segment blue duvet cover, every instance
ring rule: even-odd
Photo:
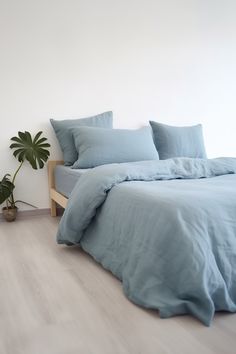
[[[65,244],[79,244],[106,268],[113,272],[122,282],[125,294],[135,303],[147,308],[158,309],[162,318],[180,314],[191,314],[199,319],[206,325],[210,325],[215,311],[236,312],[236,158],[222,158],[209,160],[178,158],[168,160],[106,165],[95,168],[80,178],[72,193],[60,224],[57,237],[58,243]]]

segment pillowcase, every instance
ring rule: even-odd
[[[159,123],[153,121],[149,121],[153,131],[153,137],[156,148],[159,154],[160,159],[165,159],[177,157],[202,158],[206,158],[206,154],[205,149],[202,128],[201,124],[193,126],[179,127],[171,126]]]
[[[75,163],[72,168],[91,168],[100,165],[113,163],[134,162],[132,161],[152,160],[159,159],[152,137],[151,129],[147,127],[136,130],[116,129],[108,129],[88,127],[72,128],[76,148],[79,153],[78,159]]]
[[[106,128],[113,128],[113,112],[109,111],[97,115],[85,118],[77,119],[58,120],[50,119],[50,121],[55,132],[64,157],[64,165],[68,166],[72,165],[78,158],[78,153],[76,150],[73,137],[72,135],[71,128],[75,127],[84,126],[92,126]]]

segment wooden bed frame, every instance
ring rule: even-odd
[[[63,161],[59,160],[52,160],[48,162],[48,180],[49,188],[50,206],[51,216],[53,217],[57,216],[57,204],[63,208],[65,209],[68,201],[68,198],[56,191],[55,186],[54,170],[57,165],[63,165],[64,163]]]

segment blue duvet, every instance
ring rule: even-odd
[[[79,244],[106,268],[113,272],[123,283],[124,292],[131,301],[146,308],[158,309],[161,317],[165,318],[180,314],[191,314],[209,326],[216,311],[236,312],[236,158],[222,158],[209,160],[177,158],[167,160],[105,165],[95,168],[81,177],[74,189],[60,223],[57,237],[58,243],[71,244]]]

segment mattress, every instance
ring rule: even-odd
[[[68,198],[77,182],[82,175],[90,170],[91,169],[73,169],[70,167],[62,165],[57,165],[59,166],[56,166],[54,171],[55,185],[55,189],[66,197]]]

